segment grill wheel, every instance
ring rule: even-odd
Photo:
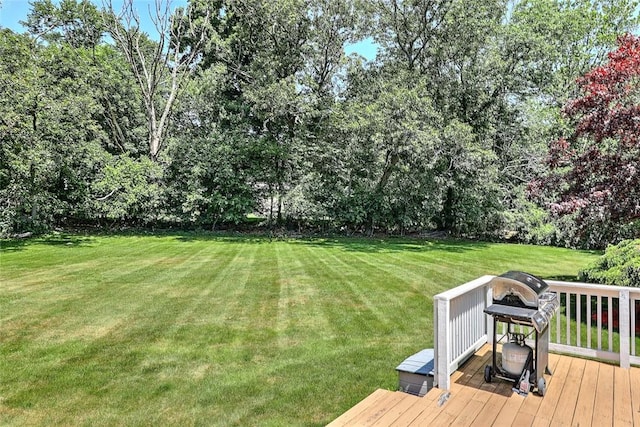
[[[544,378],[539,378],[538,383],[538,393],[540,396],[544,396],[546,392],[546,382]]]
[[[484,375],[485,382],[490,383],[491,383],[492,379],[492,367],[489,365],[485,366]]]

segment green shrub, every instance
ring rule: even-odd
[[[614,246],[609,246],[606,250],[604,255],[588,267],[579,273],[579,279],[588,282],[593,282],[611,285],[640,287],[640,239],[633,240],[625,240]]]

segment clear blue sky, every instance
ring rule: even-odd
[[[0,27],[8,28],[19,34],[26,30],[18,23],[25,20],[31,8],[28,0],[0,0]],[[154,11],[155,0],[132,0],[137,10],[140,17],[143,31],[150,33],[155,29],[149,18],[149,10]],[[187,5],[187,0],[172,0],[171,5],[172,9]],[[122,9],[123,0],[111,0],[115,11]],[[100,9],[102,5],[102,0],[92,0]],[[59,2],[54,0],[54,4]]]
[[[27,14],[30,7],[27,0],[0,0],[0,27],[10,28],[11,30],[22,33],[24,30],[17,21],[25,20]]]
[[[0,27],[8,28],[18,33],[22,33],[26,30],[19,23],[19,21],[24,21],[31,8],[28,0],[0,0]],[[154,28],[149,18],[149,6],[152,11],[155,0],[134,0],[134,4],[141,19],[142,29],[148,33],[153,37]],[[371,39],[366,39],[358,43],[349,45],[345,48],[345,52],[349,54],[354,52],[359,54],[370,60],[375,58],[378,49]],[[172,8],[187,5],[187,0],[172,0],[171,3]],[[113,5],[115,10],[120,10],[123,0],[112,0]],[[98,7],[102,6],[102,0],[92,0]]]

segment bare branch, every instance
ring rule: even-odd
[[[148,9],[150,18],[158,34],[158,40],[153,45],[146,34],[140,32],[140,19],[132,0],[125,0],[122,10],[117,14],[113,12],[112,0],[103,0],[103,5],[112,18],[108,20],[110,34],[124,54],[140,87],[147,115],[149,134],[149,153],[154,160],[162,148],[165,133],[168,126],[171,110],[183,81],[190,74],[207,39],[206,27],[197,28],[193,25],[190,6],[186,10],[180,9],[171,14],[171,0],[156,0],[154,10]],[[186,35],[192,36],[192,45],[186,48],[181,44]],[[208,22],[209,10],[203,22]],[[161,108],[157,109],[158,104]]]
[[[108,199],[109,198],[119,190],[119,188],[117,188],[113,190],[108,194],[102,197],[99,197],[94,200],[98,201],[103,201]]]

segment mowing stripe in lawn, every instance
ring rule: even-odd
[[[478,276],[517,268],[547,277],[568,277],[595,258],[595,254],[553,248],[449,241],[349,239],[275,240],[247,237],[234,238],[204,234],[167,234],[142,236],[62,236],[2,245],[0,260],[0,424],[57,425],[324,425],[377,388],[395,389],[398,380],[394,367],[415,351],[432,346],[432,295]]]

